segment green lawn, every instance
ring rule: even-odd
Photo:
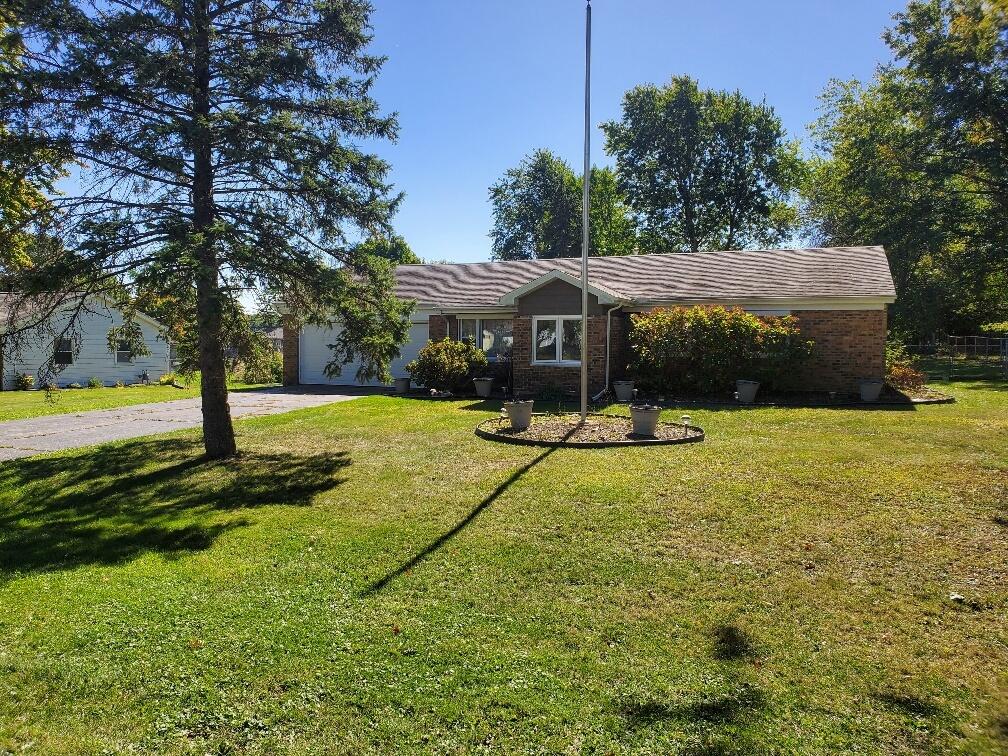
[[[226,465],[200,462],[197,431],[0,464],[0,752],[360,753],[365,752],[816,753],[1005,752],[1008,737],[1008,385],[954,383],[958,403],[907,410],[767,409],[690,410],[708,434],[704,444],[604,450],[547,450],[494,444],[474,437],[472,428],[495,408],[473,402],[442,403],[375,397],[238,423],[243,457]]]
[[[172,386],[151,385],[119,388],[79,389],[64,389],[59,391],[53,401],[47,399],[44,391],[0,391],[0,421],[48,415],[79,412],[98,409],[105,409],[136,404],[194,397],[199,395],[199,386],[182,389]]]

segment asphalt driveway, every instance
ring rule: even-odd
[[[201,426],[201,401],[198,397],[157,403],[140,404],[119,408],[0,422],[0,462],[41,453],[81,447]],[[374,392],[370,390],[358,390],[349,387],[344,389],[295,389],[281,388],[229,393],[230,412],[234,418],[275,414],[350,400]]]

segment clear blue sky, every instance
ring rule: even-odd
[[[483,260],[490,258],[488,187],[533,148],[549,147],[581,171],[584,0],[375,0],[373,52],[389,56],[374,91],[384,110],[398,112],[402,134],[395,145],[380,145],[377,151],[393,165],[392,181],[407,195],[395,223],[417,254],[426,259]],[[870,78],[877,64],[891,59],[880,35],[906,3],[892,0],[723,0],[593,0],[593,123],[618,118],[623,92],[640,83],[663,83],[675,74],[690,74],[705,88],[739,89],[751,99],[765,99],[778,112],[790,136],[808,145],[806,126],[817,116],[818,96],[831,78]],[[601,131],[593,129],[592,161],[605,164]]]

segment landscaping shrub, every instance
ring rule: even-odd
[[[93,375],[88,381],[86,386],[90,389],[96,389],[104,387],[104,382],[99,378]]]
[[[83,388],[81,384],[77,382],[72,382],[66,386],[69,389],[79,389]]]
[[[801,338],[797,319],[791,316],[777,317],[758,317],[738,309],[698,306],[686,308],[658,309],[651,312],[631,315],[629,338],[632,356],[630,370],[640,385],[647,389],[661,391],[693,391],[703,393],[717,393],[729,390],[737,379],[757,380],[770,389],[784,388],[787,379],[813,351],[814,342]]]
[[[897,390],[914,392],[922,388],[926,379],[925,374],[916,368],[916,358],[907,351],[905,345],[897,339],[889,338],[886,343],[885,349],[886,361],[886,383]]]
[[[923,386],[925,382],[925,374],[910,365],[899,363],[887,366],[886,383],[892,387],[901,391],[908,392],[912,392],[920,390]]]
[[[173,372],[169,372],[164,374],[159,377],[158,381],[159,385],[165,386],[170,385],[174,385],[177,379],[177,375]]]
[[[34,387],[35,379],[33,375],[26,373],[19,373],[15,379],[15,389],[25,391],[30,390]]]
[[[248,384],[265,384],[282,383],[283,377],[283,361],[281,353],[270,347],[269,349],[253,356],[251,355],[244,360],[235,364],[232,373],[232,377],[235,381]]]
[[[417,359],[412,361],[405,368],[414,383],[442,391],[457,391],[470,388],[472,379],[487,367],[487,356],[470,341],[455,341],[446,338],[440,341],[432,341],[420,350]]]

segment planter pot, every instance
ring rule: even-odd
[[[867,379],[860,382],[860,393],[862,402],[877,402],[883,387],[883,381],[880,379]]]
[[[518,431],[524,431],[530,426],[532,417],[533,404],[533,400],[521,401],[505,402],[503,405],[512,429]]]
[[[408,376],[403,378],[398,378],[394,379],[395,393],[404,395],[408,393],[410,389],[411,380]]]
[[[746,404],[750,404],[754,403],[757,392],[760,386],[760,382],[748,380],[736,380],[736,386],[737,398],[740,403]]]
[[[637,405],[630,408],[634,436],[654,437],[661,408],[653,405]]]
[[[612,385],[618,402],[629,402],[633,400],[634,381],[614,381]]]
[[[474,381],[475,389],[478,397],[485,398],[490,396],[494,378],[475,378]]]

